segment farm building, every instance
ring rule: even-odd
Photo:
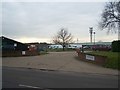
[[[47,51],[48,48],[48,44],[46,43],[39,43],[39,48],[38,46],[39,51]]]
[[[5,57],[19,56],[30,56],[36,55],[40,54],[36,51],[29,51],[29,46],[28,45],[14,40],[3,36],[1,36],[0,39],[0,53],[3,53],[1,54],[0,55],[0,56]]]
[[[54,49],[62,48],[62,45],[56,44],[51,44],[50,43],[49,48]]]
[[[111,42],[97,42],[94,44],[93,42],[92,44],[88,42],[86,43],[70,43],[65,47],[74,49],[79,48],[85,47],[83,48],[91,47],[95,45],[100,45],[111,46]],[[62,48],[62,45],[56,44],[51,44],[50,43],[49,48],[55,49],[58,48]]]
[[[47,51],[48,47],[48,44],[46,43],[42,43],[35,42],[31,43],[26,43],[29,47],[29,51],[39,51],[37,52],[43,51]]]
[[[14,40],[12,39],[6,38],[8,37],[1,36],[0,38],[1,42],[1,46],[0,47],[2,51],[24,51],[28,50],[28,45],[22,43]]]
[[[28,45],[29,49],[29,51],[38,51],[38,49],[39,43],[37,42],[33,42],[35,43],[25,43]]]

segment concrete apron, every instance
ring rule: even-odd
[[[82,61],[78,59],[76,59],[77,57],[77,53],[75,52],[50,52],[49,54],[37,56],[21,57],[8,57],[2,58],[2,66],[15,67],[33,68],[37,69],[46,70],[58,70],[63,71],[78,72],[83,73],[100,74],[117,75],[118,75],[118,70],[111,69],[102,67],[103,66],[100,66],[90,63]]]

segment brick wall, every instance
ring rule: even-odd
[[[105,56],[95,55],[79,52],[81,51],[77,51],[78,55],[78,56],[80,59],[81,60],[89,62],[92,62],[99,65],[104,65],[107,59],[107,57]]]
[[[39,52],[35,51],[23,51],[26,53],[24,53],[21,51],[5,51],[3,52],[2,53],[2,57],[13,57],[17,56],[15,57],[20,56],[30,56],[39,55]]]

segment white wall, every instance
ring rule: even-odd
[[[80,44],[70,44],[69,43],[68,48],[73,48],[73,49],[77,48],[81,48],[83,46]],[[58,48],[63,48],[62,45],[49,45],[49,48],[55,49]]]
[[[63,48],[62,45],[49,45],[49,48],[55,49],[58,48]]]
[[[70,48],[81,48],[83,46],[80,44],[71,44],[67,47]]]

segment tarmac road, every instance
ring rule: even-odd
[[[5,88],[36,88],[41,89],[58,88],[118,88],[118,76],[114,75],[110,75],[92,74],[76,72],[58,71],[54,70],[56,71],[43,70],[35,69],[20,68],[12,67],[3,67],[2,70],[2,87]]]

